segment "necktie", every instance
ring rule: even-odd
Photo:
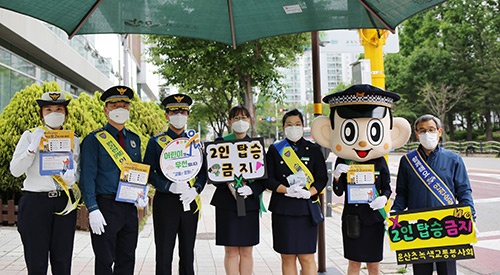
[[[118,133],[118,142],[123,149],[126,149],[125,142],[124,138],[123,133],[124,132],[120,131]]]

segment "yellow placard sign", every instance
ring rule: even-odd
[[[465,244],[471,244],[477,242],[476,234],[471,210],[469,206],[456,206],[443,206],[438,209],[434,208],[431,210],[415,212],[402,212],[391,215],[388,219],[388,232],[391,250],[405,250],[412,249],[462,245]]]
[[[375,178],[374,165],[372,164],[351,164],[349,169],[347,173],[347,182],[350,184],[372,184],[375,182]]]
[[[47,152],[68,152],[73,150],[74,146],[74,130],[48,130],[44,132],[45,137],[42,137],[39,147],[40,151]]]

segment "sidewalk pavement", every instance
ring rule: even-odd
[[[195,268],[196,274],[207,275],[224,274],[224,247],[215,245],[215,209],[209,203],[215,189],[214,185],[207,185],[202,194],[202,216],[199,222],[195,251]],[[347,261],[343,256],[342,238],[340,228],[340,214],[342,207],[342,203],[335,203],[331,217],[325,217],[326,272],[321,274],[335,275],[347,273]],[[281,274],[281,264],[280,255],[273,250],[271,223],[271,215],[269,211],[262,215],[260,227],[260,243],[253,249],[254,263],[254,275],[268,275]],[[27,273],[23,256],[23,249],[19,235],[15,227],[0,226],[0,274],[6,275],[21,274]],[[150,216],[140,234],[136,254],[135,274],[154,274],[155,268],[155,250],[152,221]],[[76,231],[72,269],[72,274],[94,274],[94,256],[91,245],[89,232]],[[397,265],[394,251],[390,251],[387,240],[383,260],[380,265],[382,274],[400,274],[405,267]],[[264,204],[268,205],[271,192],[264,191]],[[178,256],[174,256],[174,274],[178,274],[177,268]],[[411,265],[406,268],[408,274],[412,274]],[[368,274],[365,267],[360,274]],[[460,272],[458,274],[470,274]]]

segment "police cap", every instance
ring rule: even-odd
[[[162,105],[164,106],[167,111],[180,110],[178,109],[189,110],[189,107],[192,103],[192,98],[187,95],[183,94],[174,94],[167,97],[162,101]]]
[[[380,89],[371,85],[365,84],[358,84],[350,87],[346,90],[328,95],[323,98],[323,102],[328,104],[332,107],[355,105],[368,105],[381,106],[391,108],[393,103],[399,100],[401,98],[398,94]]]
[[[105,91],[101,96],[100,99],[106,103],[111,102],[130,102],[134,95],[134,93],[131,88],[130,88],[126,86],[113,86]]]
[[[42,94],[41,98],[36,100],[37,102],[40,107],[47,105],[61,105],[66,106],[69,104],[70,100],[66,100],[65,96],[63,92],[55,91],[53,92],[47,92],[43,94]]]

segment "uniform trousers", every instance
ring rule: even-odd
[[[48,264],[50,257],[50,262],[52,274],[56,275],[65,274],[71,274],[71,266],[76,220],[76,211],[73,211],[66,215],[58,215],[54,212],[60,212],[65,208],[68,199],[63,191],[59,196],[50,198],[47,192],[24,192],[19,202],[18,217],[18,229],[23,243],[24,253],[28,274],[47,274]]]
[[[194,213],[197,206],[194,200],[190,205],[190,210],[185,212],[182,203],[179,199],[179,195],[170,193],[165,193],[156,191],[153,202],[153,217],[154,233],[156,249],[156,274],[172,274],[172,266],[173,254],[177,236],[179,240],[178,250],[179,254],[179,275],[194,275],[194,249],[198,222],[199,216],[199,212]]]
[[[434,263],[436,266],[436,268],[438,275],[455,275],[457,274],[456,267],[456,261],[445,261],[443,262],[438,262],[415,264],[413,264],[413,274],[418,275],[432,275],[433,273],[434,267]]]
[[[108,274],[134,274],[135,258],[135,254],[138,238],[138,222],[137,209],[134,204],[115,201],[113,197],[103,196],[97,195],[97,203],[102,213],[107,224],[104,228],[105,232],[101,235],[91,234],[91,239],[95,257],[95,275]]]

